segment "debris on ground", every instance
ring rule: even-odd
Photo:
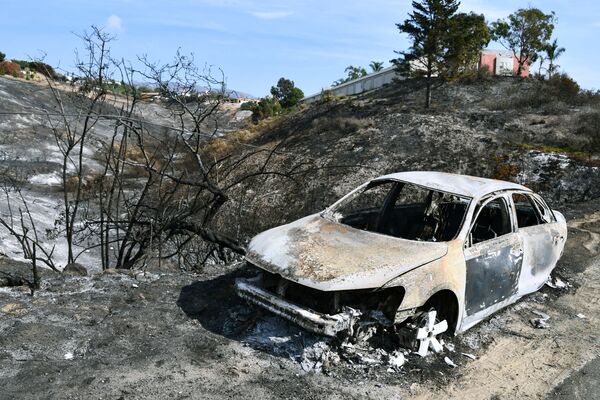
[[[584,314],[580,313],[576,314],[577,317],[581,319],[585,319],[587,318]]]
[[[550,318],[550,316],[542,312],[534,310],[531,311],[535,314],[540,318],[536,318],[530,319],[530,322],[534,328],[539,329],[545,329],[549,327],[550,326],[546,323]]]
[[[555,276],[551,276],[549,280],[546,283],[546,285],[552,288],[557,289],[567,289],[571,287],[572,285],[568,282],[562,281],[559,277]]]
[[[460,353],[464,356],[472,360],[475,360],[477,357],[475,355],[468,353]]]
[[[328,344],[322,341],[316,343],[309,347],[305,348],[304,352],[303,352],[300,364],[302,369],[306,372],[313,371],[320,372],[325,360],[328,359],[328,353],[330,353],[330,348]]]
[[[405,357],[403,353],[398,351],[396,351],[389,355],[388,360],[389,367],[398,368],[402,367],[406,361]]]
[[[453,368],[456,368],[457,366],[450,358],[446,356],[445,358],[444,356],[444,359],[445,363]]]

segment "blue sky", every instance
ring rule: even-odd
[[[395,24],[404,20],[411,8],[410,1],[384,0],[359,1],[323,0],[247,0],[119,0],[92,1],[88,0],[1,0],[0,49],[10,58],[26,59],[39,56],[41,50],[47,53],[47,62],[67,70],[72,70],[75,50],[81,43],[74,33],[80,33],[91,25],[100,26],[119,37],[113,45],[113,54],[133,60],[137,54],[148,54],[152,59],[168,61],[179,47],[185,52],[193,52],[198,61],[221,67],[227,76],[228,87],[258,96],[266,95],[271,87],[282,75],[291,79],[309,95],[344,75],[344,68],[349,65],[367,66],[372,60],[389,62],[394,56],[394,50],[406,49],[408,41],[399,34]],[[516,9],[530,5],[546,11],[555,11],[558,18],[555,36],[567,50],[558,62],[562,68],[586,88],[600,89],[600,75],[597,71],[600,64],[600,2],[593,0],[578,1],[556,0],[537,1],[529,0],[463,0],[461,10],[484,13],[489,21],[504,17]],[[501,48],[492,43],[489,48]]]

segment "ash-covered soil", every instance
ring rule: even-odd
[[[46,236],[45,247],[49,253],[53,249],[54,262],[59,269],[67,264],[67,249],[65,240],[57,240],[64,217],[64,201],[61,189],[63,155],[52,129],[55,125],[59,131],[65,128],[56,122],[59,107],[46,82],[34,82],[2,76],[0,80],[0,189],[11,186],[4,177],[10,176],[17,181],[30,210],[38,231]],[[83,154],[82,176],[84,183],[92,181],[101,174],[104,168],[102,152],[114,131],[114,120],[100,118],[94,125],[87,138]],[[148,124],[157,132],[164,134],[175,124],[168,108],[160,101],[139,103],[136,117]],[[221,135],[243,123],[238,114],[239,104],[223,104],[203,125],[207,135]],[[81,129],[82,121],[74,116],[82,114],[82,96],[74,97],[74,89],[56,82],[62,96],[65,115],[75,129]],[[4,229],[0,229],[0,253],[22,261],[23,252],[20,244]],[[86,249],[86,243],[76,242],[75,253],[83,252],[77,261],[92,269],[99,270],[101,262],[98,248]],[[14,191],[10,193],[10,204],[4,191],[0,190],[0,216],[5,217],[25,206]],[[108,100],[94,111],[106,115],[117,115],[126,98],[118,96],[108,96]],[[66,163],[69,176],[75,173],[75,163]]]
[[[600,232],[600,219],[588,210],[598,207],[598,202],[583,204],[580,211],[570,211],[571,227],[567,250],[555,274],[571,285],[563,290],[547,287],[511,306],[462,335],[447,339],[444,352],[423,358],[407,352],[403,366],[391,366],[389,342],[357,343],[351,348],[307,332],[277,317],[248,305],[234,295],[233,286],[234,278],[252,273],[238,264],[222,267],[209,267],[201,275],[161,269],[121,272],[112,270],[87,277],[71,277],[45,272],[43,288],[32,296],[26,286],[0,288],[0,385],[3,398],[141,399],[152,398],[239,398],[262,399],[295,398],[467,398],[542,398],[554,390],[571,391],[589,385],[582,373],[570,376],[600,355],[599,328],[600,284],[596,237]],[[534,329],[530,322],[536,310],[549,314],[548,329]],[[15,274],[24,273],[25,266],[4,258],[0,264],[1,270]],[[458,366],[452,368],[443,360],[446,356]]]

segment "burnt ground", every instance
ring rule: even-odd
[[[597,251],[600,228],[597,202],[566,207],[571,227],[567,250],[555,273],[573,286],[560,290],[547,287],[500,312],[462,335],[448,340],[456,348],[423,359],[410,353],[406,355],[407,362],[400,368],[392,369],[378,351],[371,348],[363,352],[340,350],[336,343],[325,343],[323,338],[305,332],[295,326],[246,304],[233,294],[234,278],[250,273],[236,265],[208,268],[201,274],[159,271],[107,272],[87,277],[69,277],[45,272],[44,288],[32,296],[26,286],[0,288],[0,398],[130,399],[161,398],[248,398],[252,399],[299,398],[454,398],[480,399],[541,398],[598,398],[597,368],[600,351],[598,307],[600,300],[599,259],[587,249]],[[528,321],[534,317],[533,309],[550,315],[548,329],[534,329]],[[17,271],[23,266],[4,258],[0,264],[2,271]],[[443,360],[447,356],[457,364],[456,368],[449,367]],[[317,359],[324,363],[318,372],[313,367]],[[475,355],[476,360],[463,356],[463,352]]]

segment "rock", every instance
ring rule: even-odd
[[[171,260],[165,259],[160,259],[157,257],[147,257],[139,261],[133,266],[132,270],[141,270],[155,272],[176,272],[180,271],[179,267],[176,263]]]
[[[7,276],[0,276],[0,287],[12,287],[26,285],[27,282],[21,277]]]
[[[21,317],[29,312],[22,304],[18,303],[10,303],[6,304],[0,308],[0,313],[1,313],[17,317]]]
[[[81,264],[75,263],[70,263],[72,264],[67,264],[63,270],[63,273],[67,275],[76,276],[87,276],[88,274],[87,269],[83,266]]]

